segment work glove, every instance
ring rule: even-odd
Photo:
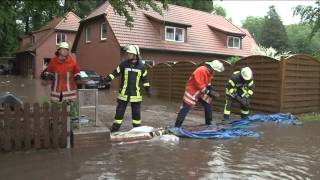
[[[41,73],[40,79],[41,77],[41,79],[46,81],[50,80],[54,81],[55,79],[55,78],[54,74],[46,71],[46,72]]]
[[[249,109],[250,103],[248,98],[241,98],[238,94],[235,98],[240,104],[248,109]]]
[[[144,88],[145,88],[146,95],[149,97],[151,97],[151,91],[149,86],[145,86]]]
[[[211,97],[219,97],[220,96],[218,92],[215,91],[213,86],[207,86],[206,91],[205,89],[205,94]]]

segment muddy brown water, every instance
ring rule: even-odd
[[[40,180],[51,179],[55,180],[60,179],[100,180],[105,179],[142,179],[146,180],[157,179],[273,179],[320,179],[320,122],[310,122],[300,126],[276,125],[272,123],[259,123],[253,130],[260,133],[260,138],[240,138],[225,140],[201,140],[180,138],[178,145],[160,141],[144,142],[132,144],[113,145],[109,148],[99,148],[78,150],[66,149],[5,153],[0,153],[0,180],[21,179]],[[179,105],[151,98],[146,99],[142,107],[142,115],[144,124],[156,127],[173,125]],[[42,100],[50,93],[37,81],[13,77],[0,77],[0,92],[7,91],[13,92],[19,96],[25,101],[37,102]],[[116,91],[99,91],[99,117],[104,124],[110,125],[114,116]],[[193,111],[189,115],[184,124],[200,124],[204,122],[201,111]],[[131,120],[130,107],[128,107],[122,131],[131,128]],[[221,114],[215,113],[214,119],[219,121]],[[1,83],[5,80],[11,82]]]

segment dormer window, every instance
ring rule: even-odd
[[[185,42],[185,29],[183,28],[174,27],[170,26],[166,26],[165,29],[165,40],[168,41]]]
[[[66,34],[62,33],[57,33],[56,36],[56,45],[60,44],[62,42],[66,42],[67,41],[67,37]]]
[[[228,38],[227,47],[230,48],[240,49],[241,41],[242,40],[238,37],[232,36],[228,36]]]

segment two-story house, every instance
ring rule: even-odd
[[[226,59],[232,56],[246,56],[253,55],[256,44],[253,38],[247,30],[236,26],[221,16],[216,15],[192,9],[174,5],[169,5],[168,10],[164,10],[162,16],[151,10],[147,11],[139,8],[135,11],[129,11],[134,20],[133,24],[133,28],[125,27],[125,18],[115,13],[110,3],[105,2],[80,22],[80,24],[72,51],[76,53],[79,63],[82,68],[95,70],[101,74],[105,74],[109,73],[120,63],[124,53],[121,49],[129,44],[138,45],[144,61],[153,64],[169,61],[180,61],[189,60],[197,62],[215,59]]]
[[[15,69],[18,74],[25,76],[39,77],[39,76],[43,69],[45,69],[49,62],[52,57],[53,57],[56,50],[56,46],[61,42],[68,42],[72,47],[79,25],[79,21],[81,20],[77,15],[72,12],[67,12],[64,17],[59,17],[55,18],[42,27],[40,29],[22,37],[19,48],[16,53],[16,65]]]

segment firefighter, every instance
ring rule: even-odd
[[[113,124],[111,128],[111,132],[118,131],[121,126],[123,122],[124,114],[128,103],[131,102],[132,114],[132,123],[133,127],[139,127],[141,124],[141,111],[140,109],[142,100],[141,89],[142,85],[150,98],[150,85],[147,79],[147,71],[144,65],[140,60],[141,59],[140,54],[139,47],[136,45],[128,45],[125,49],[127,55],[127,59],[120,64],[113,72],[106,77],[106,81],[109,82],[120,75],[121,78],[119,92],[117,99],[117,103],[116,112]]]
[[[205,112],[205,125],[212,125],[212,105],[211,105],[213,97],[218,97],[219,95],[214,89],[211,83],[213,79],[215,72],[223,72],[224,68],[223,64],[219,60],[214,60],[210,62],[206,62],[203,66],[198,67],[192,74],[189,79],[186,85],[185,92],[183,98],[183,104],[180,109],[175,123],[175,127],[181,127],[184,120],[190,110],[195,106],[198,101],[201,103],[204,108]]]
[[[240,70],[241,71],[236,71],[233,73],[226,86],[226,101],[224,111],[224,121],[229,121],[231,112],[232,101],[234,100],[238,102],[240,104],[241,112],[241,118],[245,118],[249,115],[250,99],[250,98],[253,94],[253,90],[254,84],[253,75],[252,71],[250,67],[245,67]]]
[[[55,54],[56,56],[50,60],[48,67],[42,72],[40,78],[45,81],[49,82],[51,85],[51,101],[55,103],[61,103],[66,100],[70,106],[70,114],[71,118],[77,118],[77,113],[78,113],[76,101],[76,95],[77,83],[80,83],[81,79],[80,73],[80,69],[76,61],[69,53],[69,44],[66,42],[61,42],[58,46]]]

